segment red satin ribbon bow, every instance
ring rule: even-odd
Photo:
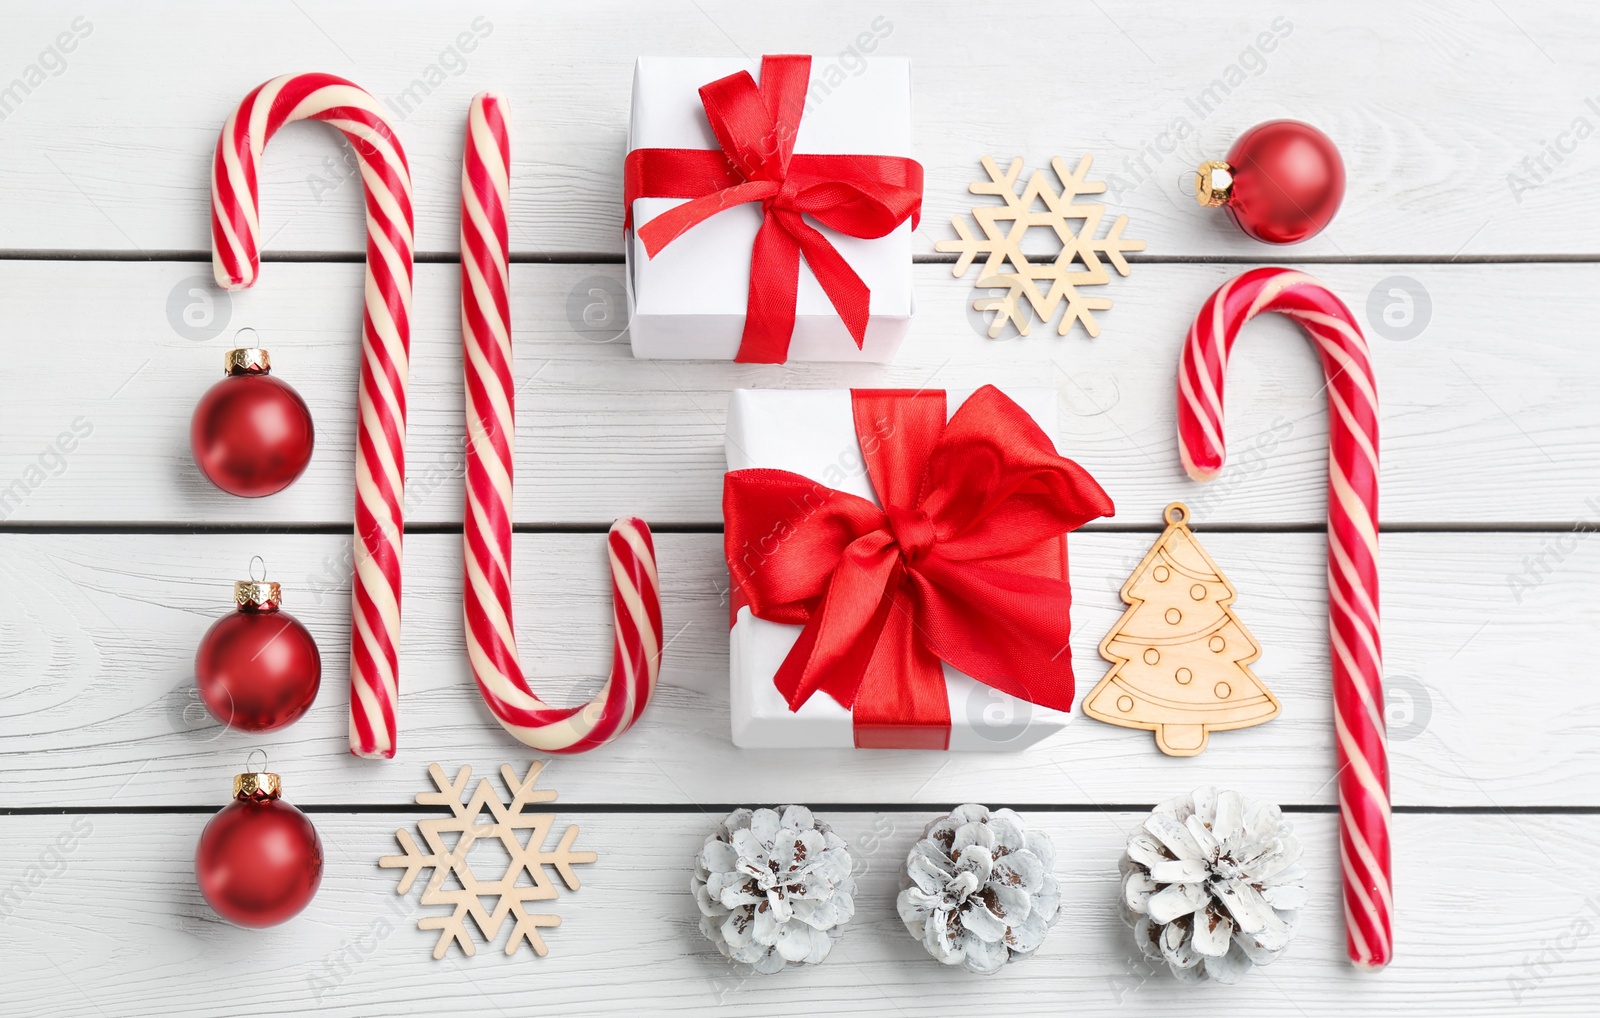
[[[1114,510],[1110,498],[1083,468],[1057,454],[1050,440],[1026,412],[991,385],[973,394],[947,422],[943,391],[852,390],[854,420],[867,470],[882,507],[784,470],[752,469],[729,472],[724,480],[725,552],[740,597],[758,618],[805,627],[773,680],[794,711],[820,689],[852,712],[857,747],[947,749],[951,718],[941,660],[992,688],[1043,706],[1069,711],[1074,696],[1064,534]]]
[[[803,220],[806,215],[841,234],[864,239],[882,238],[909,218],[914,229],[920,218],[923,174],[920,164],[908,158],[870,155],[794,155],[793,148],[809,84],[810,56],[766,56],[762,60],[760,86],[744,70],[701,87],[700,97],[721,150],[642,149],[629,152],[625,165],[625,227],[631,227],[633,202],[640,197],[692,198],[652,220],[637,231],[650,258],[688,229],[728,208],[751,201],[761,201],[765,217],[754,243],[745,327],[736,361],[748,363],[781,363],[786,360],[795,319],[800,255],[804,257],[859,348],[863,343],[870,310],[870,290],[824,235]]]

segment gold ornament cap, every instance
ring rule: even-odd
[[[245,374],[270,374],[270,354],[265,348],[237,348],[228,351],[225,356],[225,373],[231,376]]]
[[[281,780],[279,774],[267,772],[249,772],[236,775],[233,784],[234,798],[258,801],[268,801],[278,799],[281,794]]]
[[[1203,207],[1218,207],[1227,203],[1231,196],[1234,178],[1231,166],[1223,161],[1208,161],[1201,164],[1196,173],[1197,201]]]
[[[270,612],[277,611],[281,606],[281,585],[274,581],[241,580],[234,583],[234,595],[237,607],[243,611],[261,611]]]

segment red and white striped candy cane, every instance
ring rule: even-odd
[[[1256,268],[1222,286],[1205,303],[1190,330],[1180,360],[1177,401],[1179,447],[1186,470],[1196,480],[1209,480],[1221,470],[1224,461],[1223,390],[1228,356],[1240,327],[1264,310],[1284,314],[1299,324],[1316,344],[1327,381],[1330,416],[1328,508],[1329,620],[1341,822],[1341,854],[1349,956],[1356,965],[1378,969],[1392,960],[1392,883],[1390,853],[1390,808],[1380,644],[1378,555],[1379,429],[1375,379],[1365,339],[1349,310],[1334,294],[1306,274],[1283,268]]]
[[[470,104],[462,177],[461,232],[461,321],[466,392],[466,518],[464,532],[464,615],[468,656],[482,696],[499,722],[521,742],[547,753],[576,753],[603,745],[626,731],[640,716],[654,691],[659,671],[663,632],[655,555],[650,531],[642,520],[627,517],[612,524],[608,540],[613,590],[614,652],[612,673],[594,700],[577,708],[553,708],[537,698],[524,677],[516,649],[511,600],[513,454],[515,400],[508,290],[508,221],[509,139],[504,99],[482,92]]]
[[[234,291],[255,285],[259,271],[260,233],[257,179],[261,154],[270,137],[286,123],[304,119],[320,120],[342,131],[354,149],[364,183],[368,225],[362,355],[358,395],[352,624],[350,747],[354,756],[391,759],[395,751],[405,464],[405,430],[413,265],[413,213],[410,175],[404,151],[374,97],[353,83],[327,73],[278,76],[249,93],[225,123],[215,155],[212,178],[212,227],[215,277],[223,288]]]

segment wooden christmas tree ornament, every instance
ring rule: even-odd
[[[1190,513],[1183,503],[1173,503],[1165,509],[1166,529],[1121,588],[1121,597],[1129,606],[1100,646],[1100,654],[1113,665],[1084,702],[1085,714],[1112,725],[1154,731],[1158,748],[1170,756],[1194,756],[1205,750],[1210,732],[1250,727],[1270,720],[1279,714],[1282,705],[1248,667],[1260,657],[1260,647],[1230,607],[1237,593],[1186,525]]]

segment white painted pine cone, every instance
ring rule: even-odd
[[[759,973],[776,973],[791,963],[816,964],[824,960],[854,912],[855,885],[848,846],[805,807],[791,805],[773,809],[737,809],[724,818],[699,851],[691,886],[701,913],[700,929],[725,957],[751,966]]]
[[[1059,913],[1060,895],[1053,872],[1054,852],[1050,839],[1041,832],[1029,832],[1021,816],[1008,809],[991,810],[970,803],[932,821],[909,853],[903,887],[897,901],[899,914],[911,935],[935,958],[947,965],[963,965],[973,972],[992,973],[1038,949]]]
[[[1292,939],[1298,910],[1306,903],[1305,870],[1298,863],[1302,851],[1291,824],[1276,805],[1259,803],[1234,792],[1205,787],[1163,803],[1131,834],[1122,864],[1122,910],[1146,959],[1166,963],[1177,978],[1185,982],[1237,983],[1252,967],[1273,962]]]

